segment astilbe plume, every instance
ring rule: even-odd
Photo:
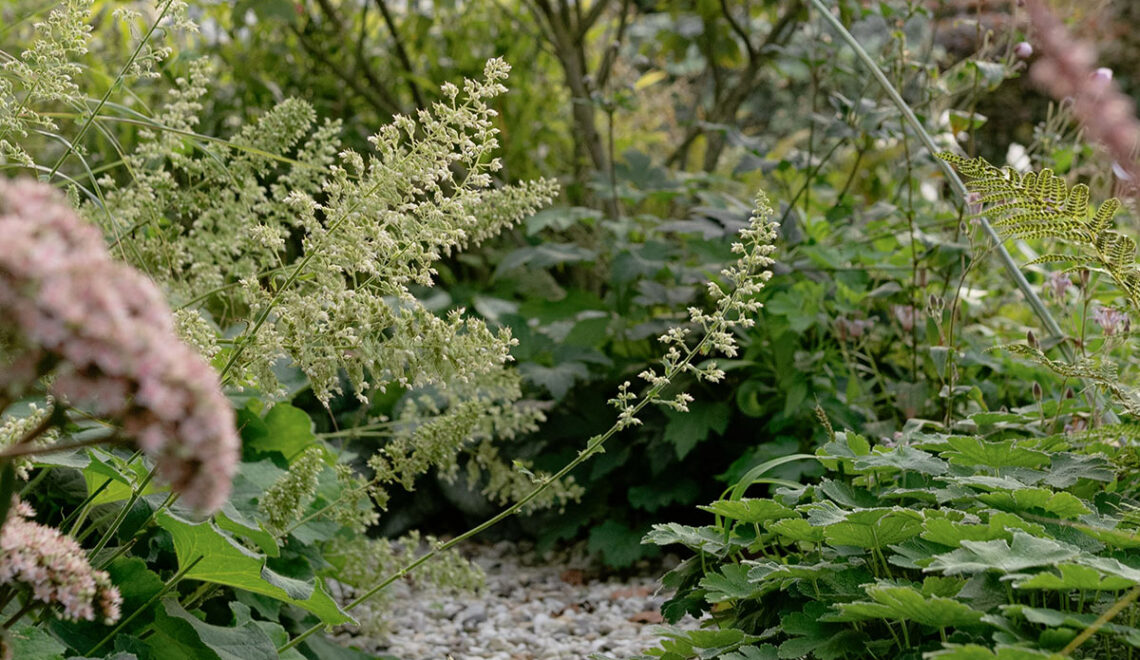
[[[501,60],[490,60],[481,80],[443,86],[440,100],[410,116],[399,116],[369,139],[372,148],[361,154],[341,146],[338,122],[317,123],[315,109],[300,99],[287,99],[238,131],[224,146],[200,145],[201,156],[182,149],[182,137],[173,131],[151,133],[139,153],[126,156],[133,177],[128,181],[100,180],[107,206],[117,209],[112,217],[93,204],[84,208],[90,219],[118,238],[122,257],[158,280],[183,312],[180,328],[192,330],[208,324],[239,333],[222,347],[226,382],[252,387],[268,398],[285,394],[274,368],[285,358],[304,372],[316,397],[326,405],[347,386],[361,399],[391,383],[413,388],[475,379],[506,367],[514,341],[506,328],[495,329],[459,309],[438,316],[413,295],[414,286],[432,286],[437,261],[495,235],[550,202],[558,190],[555,181],[541,180],[495,187],[493,176],[502,167],[495,155],[499,142],[494,98],[504,92],[509,66]],[[177,81],[172,101],[158,111],[155,124],[184,131],[195,125],[210,76],[203,62]],[[197,340],[204,351],[217,349]]]
[[[82,222],[50,186],[28,180],[0,183],[0,322],[14,338],[15,349],[0,374],[0,393],[18,394],[40,377],[52,374],[51,392],[59,399],[121,423],[123,428],[156,463],[160,475],[182,494],[186,503],[203,511],[215,511],[227,499],[238,456],[239,441],[235,431],[233,410],[221,391],[215,372],[195,351],[177,339],[170,312],[157,288],[140,273],[111,259],[98,229]]]
[[[118,589],[112,585],[108,573],[92,569],[83,550],[75,540],[55,529],[32,521],[35,512],[26,503],[16,502],[0,532],[0,584],[7,588],[27,587],[30,598],[48,605],[55,604],[62,606],[62,618],[73,620],[98,621],[110,625],[119,619],[122,599]]]
[[[1074,39],[1061,22],[1041,0],[1029,0],[1026,4],[1031,22],[1036,31],[1036,50],[1041,54],[1030,70],[1031,79],[1059,101],[1071,97],[1073,115],[1082,125],[1090,138],[1102,144],[1127,175],[1133,186],[1140,182],[1140,171],[1135,160],[1135,151],[1140,141],[1140,124],[1135,115],[1135,103],[1118,88],[1107,69],[1094,69],[1095,51],[1091,45]]]

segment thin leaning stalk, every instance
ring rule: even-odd
[[[69,143],[67,148],[54,165],[47,177],[48,181],[54,177],[67,159],[74,151],[76,146],[90,128],[106,103],[130,70],[173,4],[173,0],[168,0],[163,6],[158,16],[140,40],[130,57],[86,120],[73,140]]]
[[[832,13],[822,0],[809,0],[812,4],[852,49],[858,58],[869,70],[926,148],[934,155],[941,151],[907,103],[894,87],[875,61],[859,42]],[[1004,268],[1028,302],[1034,313],[1051,336],[1059,338],[1064,336],[1064,332],[1029,283],[1013,258],[1003,244],[1001,238],[985,217],[979,217],[981,226],[992,242]],[[940,159],[935,159],[956,194],[963,203],[967,203],[968,190],[950,164]],[[1071,347],[1062,342],[1059,346],[1068,361],[1076,359]]]
[[[562,479],[592,456],[603,452],[605,443],[620,431],[641,423],[637,416],[647,405],[654,403],[685,411],[692,398],[684,392],[669,399],[661,398],[664,390],[683,374],[691,374],[699,380],[718,381],[725,375],[714,363],[697,365],[693,362],[714,352],[730,357],[737,355],[733,329],[754,326],[753,316],[763,305],[753,299],[771,276],[773,242],[776,237],[776,223],[768,222],[772,214],[765,194],[757,195],[756,208],[749,227],[740,233],[741,242],[733,243],[732,250],[741,256],[735,265],[721,272],[732,288],[730,294],[714,282],[709,282],[709,293],[716,302],[716,310],[710,314],[696,308],[689,309],[691,323],[701,327],[703,334],[699,342],[690,349],[686,344],[688,329],[673,328],[659,339],[668,347],[661,361],[663,368],[661,374],[650,368],[638,375],[650,385],[640,397],[630,391],[631,383],[625,382],[614,399],[609,402],[619,410],[617,420],[606,432],[592,437],[576,457],[557,472],[545,478],[523,498],[493,517],[447,542],[436,546],[383,580],[346,605],[345,609],[351,611],[435,556],[517,514],[554,483]],[[309,637],[326,629],[327,624],[317,623],[278,649],[279,653],[295,647]]]

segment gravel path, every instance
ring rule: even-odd
[[[370,651],[394,656],[402,660],[584,660],[594,653],[625,659],[655,644],[661,633],[659,608],[667,596],[657,592],[659,576],[677,563],[675,557],[644,566],[645,577],[607,578],[589,563],[581,548],[549,553],[541,557],[525,546],[504,542],[492,545],[470,545],[463,552],[486,571],[486,588],[477,594],[447,594],[406,583],[393,584],[395,601],[384,614],[391,631],[386,639],[372,640],[352,639],[354,644]],[[695,629],[700,623],[688,617],[678,627]]]

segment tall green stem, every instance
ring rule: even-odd
[[[158,16],[140,40],[130,57],[99,101],[63,154],[59,158],[46,178],[52,179],[66,160],[74,151],[76,146],[85,135],[112,94],[131,68],[172,5],[174,0],[168,0],[163,6]]]

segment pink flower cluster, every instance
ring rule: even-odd
[[[863,337],[865,333],[869,332],[874,324],[874,320],[870,319],[858,319],[852,320],[845,317],[840,317],[835,320],[835,330],[837,338],[841,341],[853,340],[857,340]]]
[[[1108,69],[1094,69],[1095,51],[1089,44],[1076,41],[1042,0],[1028,0],[1026,4],[1031,22],[1036,31],[1036,46],[1041,55],[1030,69],[1031,78],[1057,100],[1071,98],[1073,113],[1084,127],[1090,138],[1102,143],[1133,185],[1140,183],[1140,170],[1137,166],[1135,152],[1140,140],[1140,124],[1135,115],[1135,103],[1112,81],[1112,72]]]
[[[1130,332],[1130,320],[1126,313],[1115,308],[1103,306],[1095,306],[1092,311],[1092,319],[1099,325],[1106,336],[1113,336],[1122,331],[1126,334]]]
[[[0,324],[10,324],[24,349],[12,364],[0,370],[0,390],[19,391],[39,377],[53,372],[52,392],[60,399],[121,423],[123,428],[156,463],[161,476],[181,493],[186,503],[202,511],[215,511],[227,500],[240,449],[233,412],[211,367],[175,334],[170,311],[154,284],[132,268],[112,260],[97,229],[82,222],[50,186],[28,180],[0,182]]]
[[[119,620],[122,599],[118,589],[112,585],[106,572],[92,569],[83,550],[74,539],[54,529],[29,520],[35,513],[26,503],[16,502],[12,512],[0,531],[0,585],[18,584],[28,588],[32,598],[46,604],[59,603],[63,608],[63,615],[66,619],[92,621],[98,620],[109,625]]]

